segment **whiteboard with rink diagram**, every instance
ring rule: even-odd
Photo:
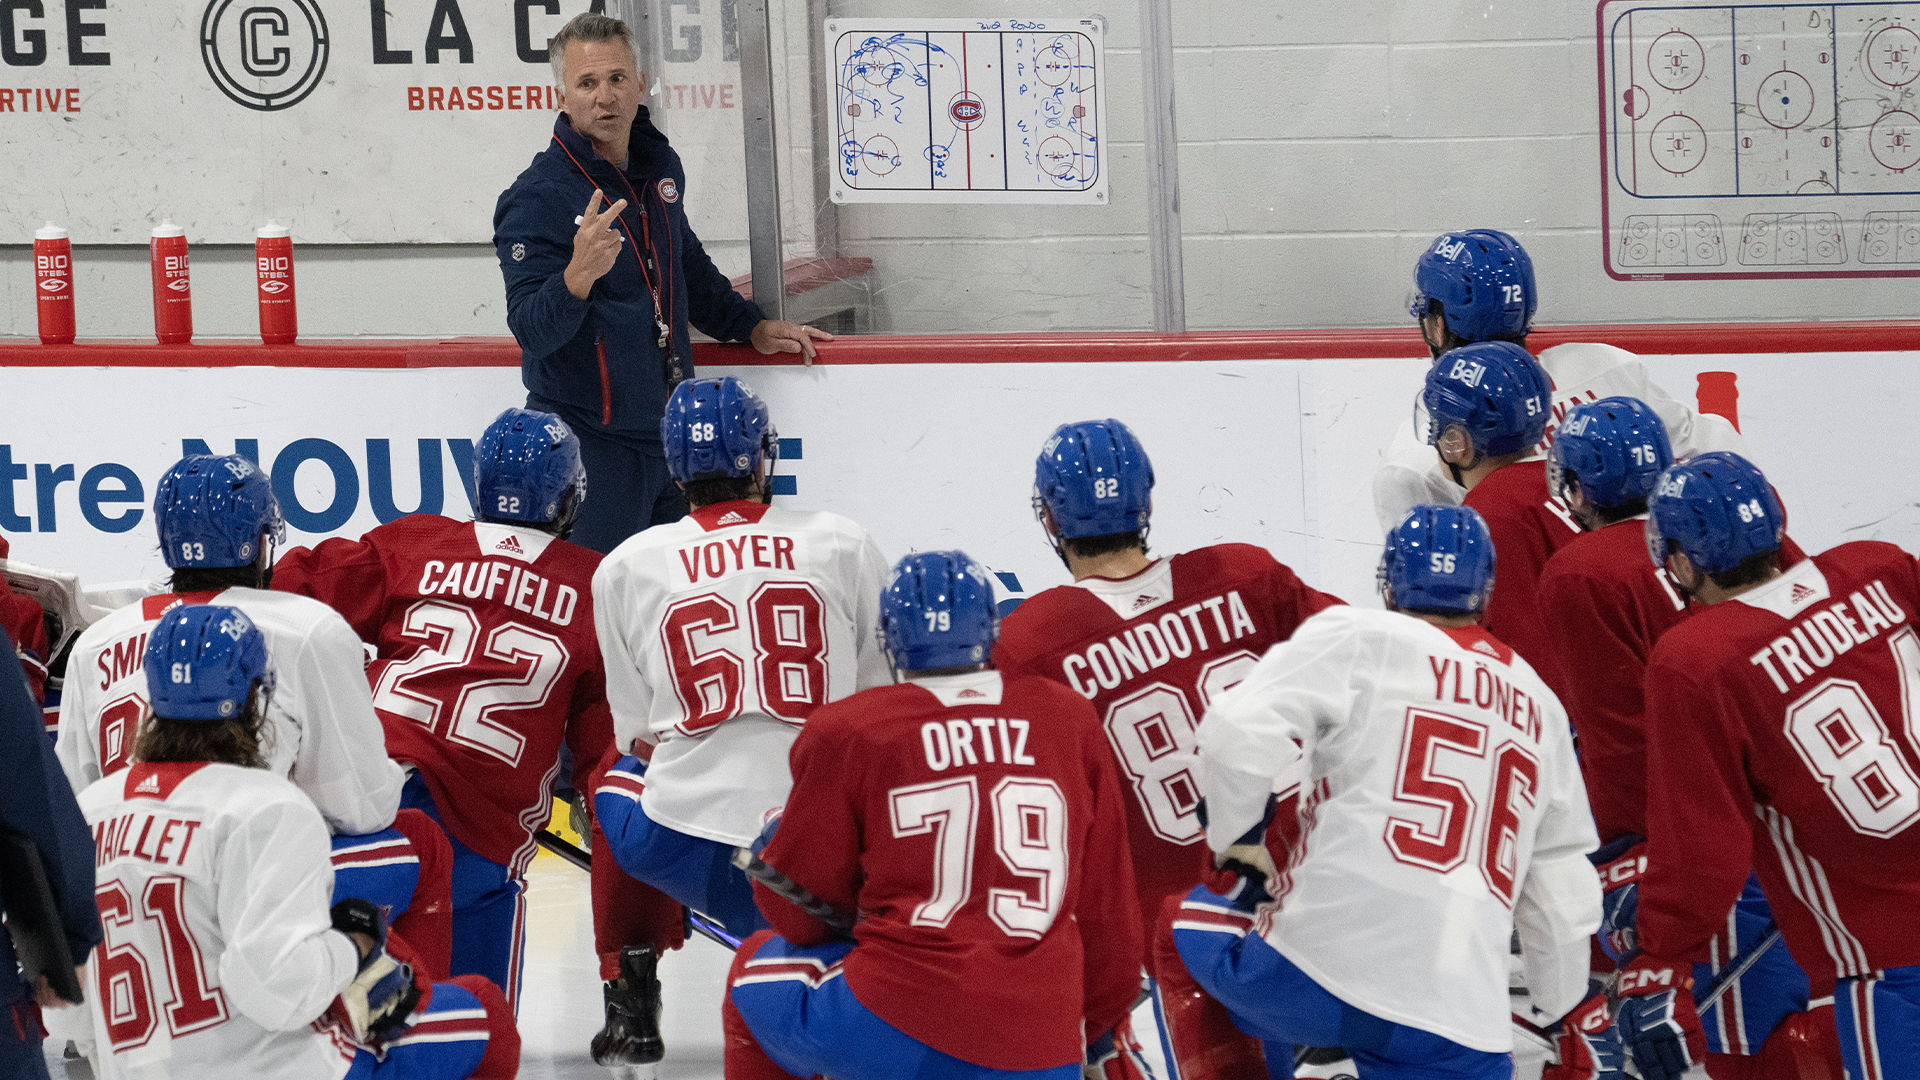
[[[1920,276],[1920,2],[1856,2],[1817,4],[1665,4],[1634,0],[1601,0],[1596,9],[1601,96],[1605,267],[1615,279],[1842,277]]]
[[[1104,21],[1098,18],[1066,19],[963,19],[827,20],[825,28],[835,161],[831,198],[836,202],[1106,203],[1108,186],[1104,141],[1106,120],[1103,56]]]

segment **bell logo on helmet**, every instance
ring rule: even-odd
[[[1437,240],[1433,249],[1433,253],[1450,260],[1457,260],[1466,250],[1467,245],[1465,239],[1453,239],[1450,243],[1448,237],[1442,236]]]
[[[1485,365],[1465,359],[1456,359],[1448,374],[1449,379],[1459,381],[1471,387],[1478,387],[1486,371]]]
[[[1671,476],[1660,484],[1659,496],[1664,498],[1679,497],[1682,493],[1687,476],[1683,474]]]

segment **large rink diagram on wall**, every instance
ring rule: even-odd
[[[1617,279],[1920,276],[1920,2],[1871,2],[1804,5],[1666,5],[1624,0],[1602,0],[1598,7],[1604,258],[1607,272]]]
[[[1103,204],[1108,197],[1103,141],[1106,121],[1102,55],[1104,20],[1094,19],[962,19],[828,20],[825,28],[836,162],[831,197],[835,202],[1023,202]]]

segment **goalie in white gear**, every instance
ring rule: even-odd
[[[1440,235],[1416,262],[1414,294],[1409,307],[1434,358],[1460,345],[1499,340],[1525,345],[1537,303],[1533,265],[1524,248],[1509,234],[1495,230],[1468,230]],[[1744,439],[1726,418],[1693,409],[1652,383],[1640,358],[1615,346],[1585,342],[1564,344],[1541,351],[1537,358],[1553,383],[1545,445],[1571,406],[1611,396],[1634,397],[1646,403],[1665,424],[1676,459],[1721,449],[1745,454]],[[1446,466],[1438,462],[1426,438],[1428,421],[1417,394],[1411,417],[1399,427],[1383,452],[1373,483],[1375,509],[1382,531],[1391,531],[1416,504],[1460,505],[1466,490]]]
[[[305,793],[267,768],[265,709],[274,685],[263,635],[239,608],[184,604],[165,613],[152,633],[142,659],[152,711],[137,725],[132,765],[90,786],[78,799],[96,843],[96,899],[106,937],[91,959],[89,1001],[102,1077],[263,1076],[328,1080],[373,1074],[378,1046],[381,1075],[409,1078],[512,1077],[518,1068],[518,1043],[511,1012],[496,987],[476,977],[426,985],[386,954],[384,920],[370,902],[351,898],[329,909],[333,875],[327,826]]]
[[[1588,936],[1600,921],[1599,885],[1585,853],[1598,846],[1563,709],[1525,660],[1477,625],[1493,580],[1493,547],[1484,523],[1471,508],[1421,506],[1389,536],[1380,571],[1388,611],[1334,606],[1311,617],[1209,708],[1198,731],[1199,779],[1208,814],[1207,841],[1223,862],[1241,868],[1239,882],[1223,895],[1202,886],[1190,893],[1173,928],[1182,959],[1201,986],[1229,1008],[1241,1029],[1269,1041],[1347,1048],[1364,1075],[1506,1080],[1510,1075],[1509,941],[1517,928],[1535,1008],[1556,1019],[1587,996]],[[1300,842],[1274,860],[1261,844],[1278,786],[1300,782]]]

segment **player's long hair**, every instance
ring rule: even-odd
[[[134,744],[131,759],[144,763],[181,762],[218,762],[253,768],[267,768],[266,745],[271,736],[264,722],[264,701],[257,681],[249,694],[246,708],[230,720],[204,721],[168,719],[149,713]]]

